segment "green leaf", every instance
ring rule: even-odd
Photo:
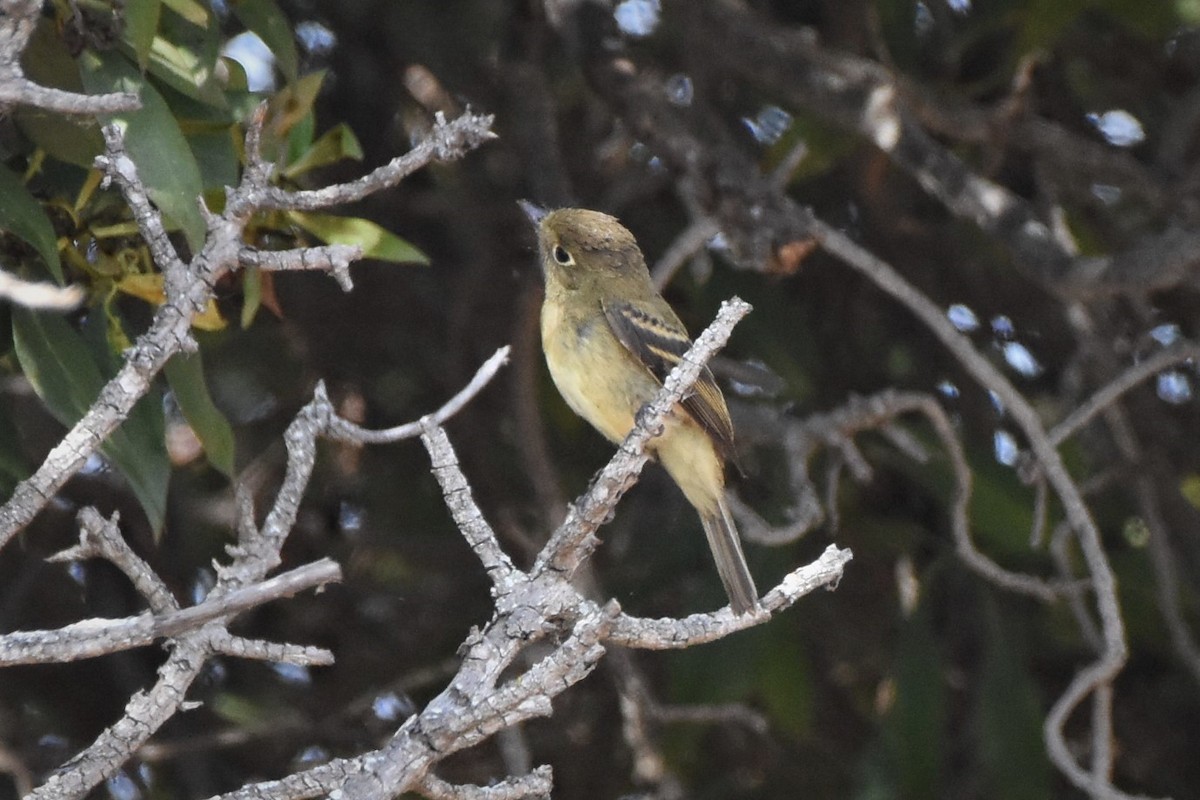
[[[348,158],[360,162],[364,156],[361,146],[353,132],[346,124],[342,123],[323,134],[313,145],[283,171],[283,175],[288,178],[294,178],[304,173]]]
[[[429,264],[428,258],[420,251],[404,240],[376,224],[365,219],[305,212],[291,211],[286,213],[290,220],[327,244],[357,245],[363,248],[365,257],[398,263]]]
[[[213,128],[187,133],[186,138],[195,158],[203,180],[205,190],[222,189],[227,186],[237,186],[239,172],[238,153],[235,148],[234,135],[229,127],[214,126]]]
[[[942,661],[932,626],[929,609],[923,604],[906,622],[902,630],[894,671],[895,701],[885,721],[884,736],[889,759],[897,777],[901,797],[940,797],[946,701]]]
[[[1200,510],[1200,475],[1191,472],[1180,481],[1179,491],[1186,501],[1196,508]]]
[[[209,463],[226,476],[232,477],[234,469],[234,438],[232,429],[227,419],[215,405],[208,390],[200,353],[188,354],[178,354],[169,360],[164,371],[166,377],[181,411],[202,444]]]
[[[20,238],[36,250],[50,273],[61,286],[65,281],[57,250],[56,237],[52,225],[43,208],[33,197],[17,175],[0,165],[0,232],[10,233]]]
[[[56,159],[88,169],[92,167],[95,157],[103,151],[103,138],[94,120],[65,118],[60,114],[52,114],[33,107],[20,106],[12,114],[21,130],[28,138]],[[78,93],[85,91],[76,63],[49,18],[42,18],[22,55],[22,65],[30,79],[41,85]]]
[[[986,638],[982,669],[979,681],[975,721],[982,780],[981,795],[996,800],[1041,800],[1052,796],[1049,766],[1042,739],[1041,706],[1033,680],[1026,665],[1019,657],[1019,650],[1008,634],[995,602],[989,596],[983,606]]]
[[[287,18],[273,0],[241,0],[233,4],[232,9],[240,21],[263,41],[275,56],[276,62],[288,83],[294,82],[298,76],[298,58],[292,26]]]
[[[163,4],[192,25],[200,27],[207,27],[209,22],[208,10],[205,5],[195,0],[163,0]]]
[[[271,98],[267,126],[264,137],[264,151],[275,154],[275,158],[286,164],[294,162],[311,147],[314,141],[315,121],[313,106],[319,94],[326,75],[325,70],[307,74],[280,90]]]
[[[310,109],[287,130],[285,156],[285,162],[292,162],[302,156],[313,144],[316,125],[314,112]]]
[[[759,692],[774,724],[799,738],[811,732],[814,724],[814,689],[811,673],[811,665],[798,637],[790,636],[764,637],[760,645],[763,652],[759,655]]]
[[[263,275],[257,268],[249,267],[243,271],[243,286],[244,300],[240,320],[243,329],[249,328],[262,304],[263,290]]]
[[[193,251],[198,251],[203,244],[206,228],[198,202],[204,188],[198,166],[173,114],[160,94],[120,55],[110,52],[97,55],[86,52],[81,59],[83,79],[91,92],[134,91],[139,93],[142,103],[140,110],[115,114],[110,117],[124,127],[126,151],[137,166],[140,178],[146,186],[150,197],[169,222],[182,229]]]
[[[18,308],[13,310],[14,349],[24,374],[54,416],[65,425],[71,426],[81,419],[103,388],[107,377],[81,335],[62,318],[52,314],[40,314]],[[160,534],[164,523],[170,469],[163,436],[162,404],[154,391],[138,402],[130,416],[101,446],[101,450],[123,474],[146,514],[156,536]]]
[[[148,60],[148,72],[175,90],[204,104],[217,108],[225,108],[227,104],[223,89],[216,77],[216,67],[219,56],[220,43],[217,29],[188,25],[174,15],[165,15],[162,21],[160,33],[153,38]]]
[[[162,5],[161,0],[127,0],[124,12],[125,25],[124,32],[124,39],[133,48],[139,68],[146,69],[152,44],[158,29]]]
[[[29,466],[24,457],[12,407],[12,396],[0,396],[0,495],[6,496],[11,493],[17,482],[28,477],[30,473]]]

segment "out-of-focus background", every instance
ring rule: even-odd
[[[199,331],[206,384],[235,437],[231,463],[266,499],[280,477],[283,429],[323,379],[344,414],[375,428],[409,421],[438,406],[501,344],[513,345],[512,365],[447,426],[482,509],[524,566],[613,449],[567,409],[550,384],[538,346],[540,277],[518,199],[607,210],[635,232],[651,264],[682,248],[664,292],[694,333],[735,293],[755,306],[716,365],[744,447],[735,491],[767,520],[783,524],[798,498],[779,426],[889,388],[933,395],[949,415],[973,473],[970,526],[979,548],[1009,569],[1051,577],[1079,551],[1055,530],[1064,513],[1027,484],[1026,443],[1004,408],[910,312],[816,244],[779,198],[787,197],[889,263],[932,300],[1053,426],[1124,369],[1198,333],[1197,270],[1187,245],[1200,229],[1200,6],[1186,0],[904,0],[795,2],[390,0],[260,3],[291,27],[280,32],[233,3],[193,4],[164,2],[158,28],[184,43],[215,34],[246,90],[220,114],[150,69],[190,144],[210,194],[237,169],[229,134],[260,92],[297,111],[281,164],[340,124],[318,163],[289,177],[299,187],[350,178],[405,151],[437,114],[494,113],[498,138],[456,163],[433,166],[344,213],[386,228],[390,258],[357,264],[350,294],[322,274],[232,280],[220,288],[218,330]],[[763,627],[685,652],[628,654],[655,705],[704,706],[715,722],[656,715],[651,729],[670,782],[637,773],[623,730],[618,669],[608,664],[557,702],[554,716],[452,758],[441,775],[482,784],[510,773],[514,747],[555,768],[556,798],[1047,797],[1078,796],[1048,762],[1041,728],[1049,707],[1095,651],[1090,611],[1008,593],[965,567],[949,523],[955,493],[950,462],[923,420],[904,417],[906,440],[877,431],[819,448],[807,466],[824,519],[796,541],[746,547],[763,589],[834,542],[855,552],[838,591],[811,596]],[[360,449],[326,444],[284,558],[291,564],[328,554],[345,567],[345,583],[242,616],[238,632],[332,648],[337,665],[308,671],[218,659],[192,693],[205,706],[177,717],[101,796],[198,798],[372,746],[446,684],[460,643],[492,611],[485,574],[449,519],[419,443]],[[1116,578],[1132,657],[1115,686],[1115,784],[1139,793],[1192,797],[1200,786],[1200,660],[1185,635],[1200,628],[1196,589],[1200,568],[1200,419],[1194,363],[1157,373],[1062,448],[1073,475],[1086,492]],[[129,584],[107,564],[49,565],[41,559],[73,542],[76,507],[120,508],[127,536],[183,599],[203,596],[234,518],[231,482],[205,458],[167,397],[165,421],[173,467],[161,537],[116,469],[97,461],[0,556],[0,631],[54,627],[85,616],[123,616],[142,608]],[[603,532],[593,571],[601,591],[636,614],[681,616],[725,603],[695,515],[661,472],[651,467]],[[0,679],[0,740],[4,753],[41,776],[90,741],[152,677],[164,652],[149,648],[68,665],[8,669]],[[0,406],[5,495],[64,431],[29,388],[7,332]],[[27,184],[41,203],[77,197],[87,158],[19,115],[2,120],[5,166],[19,177],[43,151],[45,173]],[[105,3],[47,9],[42,58],[49,66],[130,56]],[[153,309],[127,284],[69,320],[111,346],[116,318],[135,336]],[[995,204],[973,216],[960,201],[973,190],[963,175],[1006,189],[1044,226],[1054,245],[1039,250]],[[890,156],[867,137],[872,114],[890,101],[920,140]],[[285,246],[322,239],[320,223],[264,219],[260,241]],[[100,285],[99,263],[121,249],[101,234],[67,274]],[[56,214],[56,233],[83,239],[91,222]],[[1109,273],[1079,271],[1107,256],[1127,257]],[[1072,744],[1087,753],[1085,710]],[[16,793],[0,775],[0,799]]]

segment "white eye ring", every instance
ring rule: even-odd
[[[564,266],[568,266],[574,263],[573,257],[560,245],[555,245],[552,251],[552,256],[557,263]]]

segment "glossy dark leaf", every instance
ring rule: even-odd
[[[214,404],[209,392],[200,353],[178,354],[169,361],[165,369],[165,375],[181,411],[203,446],[209,462],[215,469],[232,478],[235,462],[235,445],[233,431],[226,417]]]
[[[885,721],[885,739],[889,760],[900,788],[900,797],[940,797],[941,774],[943,766],[946,693],[939,644],[932,629],[928,608],[921,607],[904,623],[894,673],[895,700]]]
[[[113,372],[102,369],[83,337],[59,315],[35,313],[24,309],[13,309],[14,348],[24,374],[54,416],[69,427],[83,417]],[[157,392],[152,391],[138,403],[130,416],[101,447],[101,451],[121,471],[142,507],[156,535],[161,532],[165,517],[170,468],[164,443],[162,407]]]
[[[17,175],[0,165],[0,232],[10,233],[20,238],[37,251],[48,271],[60,285],[64,283],[64,276],[58,254],[54,229],[44,209],[30,193]]]
[[[364,155],[361,146],[351,129],[346,124],[339,124],[325,133],[304,153],[282,172],[285,177],[294,178],[311,170],[332,164],[345,159],[361,161]]]
[[[22,132],[34,143],[52,157],[86,169],[92,167],[95,158],[103,149],[103,140],[96,121],[87,118],[69,119],[30,106],[20,106],[13,111],[13,116]],[[80,93],[85,92],[78,66],[49,19],[43,19],[34,32],[22,56],[22,64],[29,78],[42,85]]]
[[[26,478],[31,472],[22,452],[20,437],[17,430],[15,417],[12,410],[13,398],[0,396],[0,493],[10,494],[17,482]]]
[[[984,603],[986,641],[982,673],[979,680],[976,719],[978,751],[984,784],[983,795],[996,800],[1040,800],[1051,797],[1050,774],[1042,738],[1041,703],[1026,663],[1018,657],[1021,651],[1010,636],[994,602]]]
[[[357,245],[363,248],[364,257],[399,263],[428,264],[428,258],[419,250],[406,241],[369,220],[318,213],[292,211],[287,213],[289,219],[327,244]]]
[[[220,51],[220,41],[218,27],[207,22],[197,25],[174,14],[163,14],[159,32],[152,42],[147,65],[150,73],[172,89],[194,100],[215,108],[226,108],[227,102],[216,69]]]
[[[152,45],[158,29],[162,6],[161,0],[126,0],[124,11],[125,26],[124,31],[125,41],[133,48],[140,69],[146,69]]]
[[[199,200],[203,186],[198,166],[175,117],[160,94],[120,55],[109,52],[98,56],[88,53],[81,59],[84,82],[92,92],[132,91],[139,93],[142,103],[140,110],[113,115],[113,119],[124,127],[126,149],[136,165],[151,198],[170,223],[182,229],[191,247],[197,251],[205,238],[205,223],[200,211]]]

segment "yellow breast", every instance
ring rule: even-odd
[[[571,408],[612,442],[621,442],[632,429],[636,413],[656,396],[661,386],[618,340],[601,314],[582,315],[564,311],[564,304],[548,303],[543,306],[541,322],[544,351],[551,376],[558,390]],[[714,510],[724,484],[723,465],[710,438],[685,410],[677,406],[664,422],[664,434],[647,446],[652,455],[658,457],[692,504],[706,514]]]
[[[632,430],[635,412],[653,397],[656,385],[641,365],[637,364],[612,333],[599,313],[588,319],[564,313],[560,304],[548,303],[543,306],[541,322],[544,352],[551,376],[560,393],[571,408],[611,441],[620,442]]]

